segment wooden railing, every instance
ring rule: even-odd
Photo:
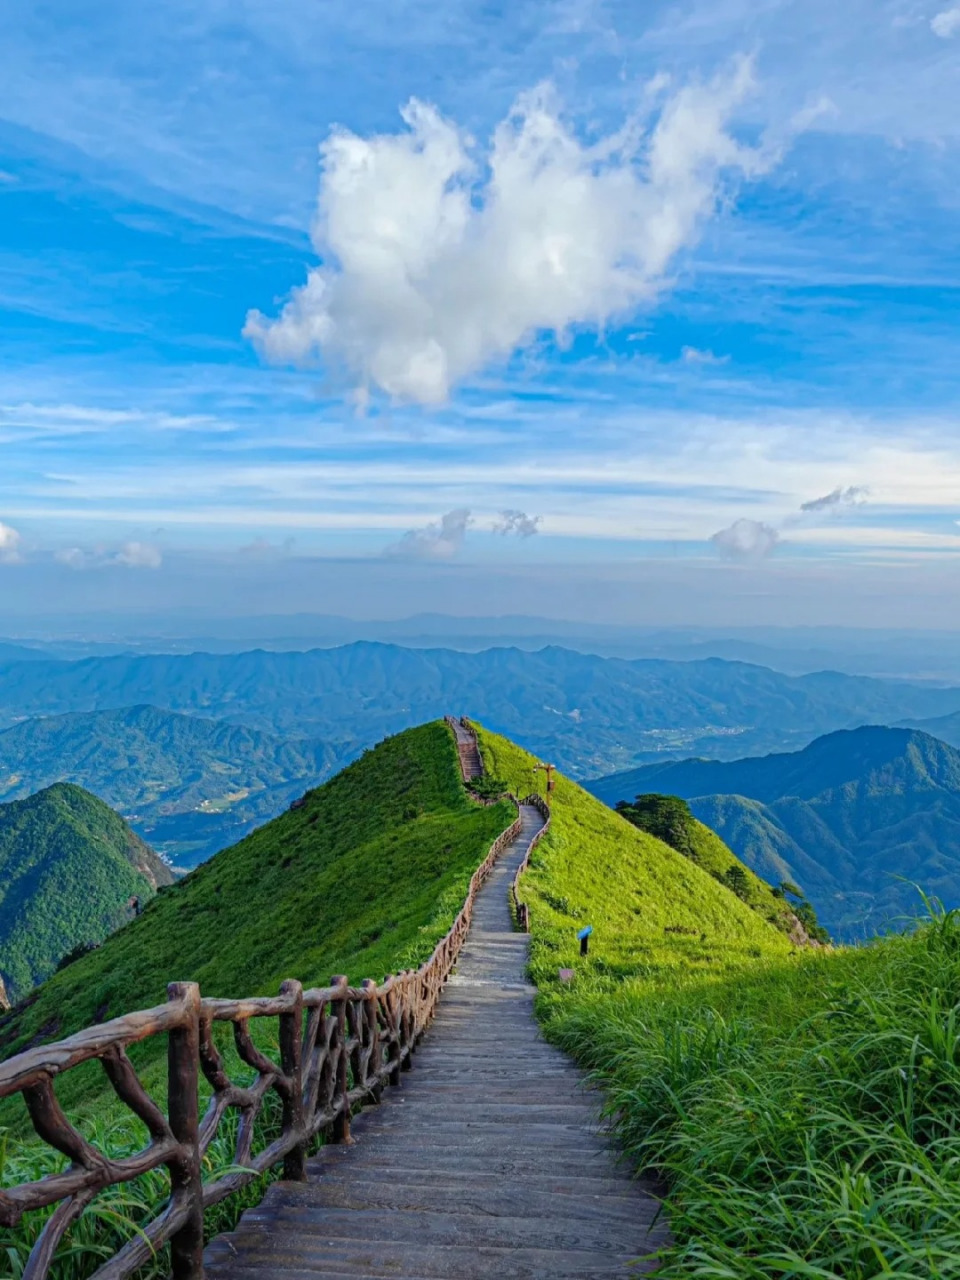
[[[519,866],[512,882],[511,890],[518,927],[525,932],[530,932],[530,910],[528,904],[520,898],[520,881],[529,864],[533,851],[549,830],[551,822],[551,810],[546,801],[539,795],[530,795],[522,803],[534,806],[545,820],[544,825],[534,836],[523,860]]]
[[[469,930],[475,896],[500,855],[522,830],[520,816],[495,841],[471,879],[464,905],[448,932],[421,968],[392,975],[379,985],[369,979],[354,989],[342,975],[332,978],[329,987],[305,989],[295,978],[283,982],[278,996],[236,1000],[202,998],[197,983],[172,983],[166,1005],[120,1017],[57,1042],[28,1050],[0,1065],[0,1099],[22,1094],[36,1135],[70,1161],[66,1171],[0,1190],[0,1226],[14,1228],[26,1212],[57,1205],[32,1249],[21,1280],[45,1280],[62,1236],[101,1191],[165,1166],[170,1176],[170,1198],[163,1210],[93,1275],[92,1280],[123,1280],[145,1264],[165,1244],[171,1245],[171,1280],[200,1280],[203,1274],[203,1212],[282,1162],[285,1179],[304,1180],[307,1148],[321,1132],[332,1142],[348,1142],[352,1109],[378,1100],[385,1084],[397,1084],[431,1018]],[[119,1100],[145,1124],[150,1140],[136,1155],[114,1160],[86,1140],[62,1110],[53,1085],[58,1075],[96,1059]],[[127,1054],[131,1045],[165,1033],[168,1046],[167,1112],[148,1095]],[[225,1116],[233,1110],[240,1116],[230,1171],[203,1182],[202,1164]],[[250,1084],[232,1081],[214,1041],[213,1026],[220,1022],[231,1023],[237,1055],[256,1075]],[[252,1154],[256,1121],[270,1092],[278,1096],[282,1114],[279,1136],[260,1152]],[[279,1019],[279,1063],[255,1046],[249,1025],[256,1018]],[[204,1116],[200,1118],[198,1098],[201,1073],[211,1092]]]

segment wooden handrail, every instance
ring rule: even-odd
[[[329,987],[305,989],[297,979],[286,979],[277,996],[234,1000],[202,997],[197,983],[171,983],[166,1005],[122,1016],[52,1044],[27,1050],[0,1065],[0,1099],[22,1094],[36,1135],[71,1161],[66,1171],[0,1190],[0,1226],[14,1228],[26,1212],[58,1204],[31,1251],[21,1280],[46,1280],[61,1238],[99,1192],[165,1166],[169,1173],[172,1193],[164,1209],[95,1273],[91,1280],[126,1280],[167,1243],[171,1248],[171,1280],[202,1280],[203,1213],[282,1162],[287,1179],[304,1180],[307,1147],[321,1131],[333,1142],[349,1142],[351,1110],[379,1098],[384,1086],[398,1083],[436,1009],[436,1005],[468,933],[477,892],[505,848],[521,833],[520,815],[494,842],[471,879],[465,901],[450,929],[421,967],[351,988],[343,975],[332,978]],[[113,1160],[86,1140],[62,1111],[53,1086],[58,1075],[96,1059],[119,1100],[143,1122],[151,1140],[133,1156]],[[129,1046],[162,1033],[168,1036],[168,1094],[166,1115],[144,1089],[126,1052]],[[230,1109],[240,1117],[230,1171],[204,1183],[201,1163]],[[240,1086],[229,1077],[211,1032],[214,1022],[231,1022],[238,1057],[256,1074],[252,1084]],[[252,1154],[255,1123],[271,1090],[282,1106],[281,1134],[263,1151]],[[265,1017],[279,1019],[279,1063],[262,1053],[250,1037],[250,1020]],[[212,1091],[204,1116],[198,1115],[198,1086],[201,1073]]]
[[[543,827],[533,836],[524,858],[516,872],[511,885],[511,891],[518,927],[525,932],[530,932],[530,910],[528,904],[520,898],[520,881],[529,864],[533,851],[549,830],[552,818],[550,807],[541,796],[534,794],[527,797],[522,803],[534,806],[545,820]]]

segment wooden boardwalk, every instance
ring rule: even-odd
[[[512,930],[507,887],[543,819],[532,806],[522,806],[523,832],[503,855],[477,899],[469,940],[402,1086],[385,1092],[381,1105],[364,1110],[353,1123],[354,1146],[328,1146],[310,1163],[308,1183],[274,1183],[257,1209],[247,1210],[235,1231],[212,1240],[205,1255],[208,1280],[290,1280],[400,1277],[409,1280],[585,1280],[652,1271],[653,1264],[630,1265],[665,1239],[666,1224],[652,1225],[659,1207],[649,1186],[632,1180],[606,1144],[597,1124],[597,1099],[583,1087],[582,1075],[566,1056],[542,1040],[533,1011],[534,989],[525,982],[528,937]]]

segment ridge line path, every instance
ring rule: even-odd
[[[328,1145],[308,1163],[308,1183],[275,1182],[258,1207],[246,1211],[234,1232],[214,1238],[205,1253],[208,1280],[350,1280],[394,1277],[413,1280],[591,1280],[650,1272],[654,1263],[631,1264],[667,1240],[665,1220],[651,1226],[659,1208],[652,1184],[632,1179],[607,1145],[598,1124],[599,1097],[585,1088],[583,1076],[566,1055],[542,1039],[533,1011],[534,988],[525,979],[529,937],[513,930],[507,888],[544,818],[531,805],[522,805],[522,832],[504,852],[476,898],[470,934],[442,997],[436,1018],[424,1035],[401,1087],[385,1090],[381,1104],[365,1108],[352,1122],[354,1145]]]

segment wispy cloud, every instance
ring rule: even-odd
[[[679,252],[695,243],[729,181],[758,176],[772,165],[770,152],[738,142],[730,130],[731,115],[753,85],[750,63],[740,58],[731,69],[707,83],[690,83],[664,99],[651,129],[634,118],[621,130],[589,145],[579,139],[549,85],[524,94],[495,130],[489,154],[479,164],[467,135],[432,106],[413,99],[402,112],[406,132],[362,138],[346,130],[335,130],[321,149],[324,166],[313,245],[325,264],[313,269],[274,321],[251,310],[244,331],[269,361],[339,368],[363,393],[372,388],[398,400],[434,405],[445,402],[452,387],[548,332],[561,338],[573,326],[597,327],[655,301]]]
[[[943,39],[949,39],[960,34],[960,6],[956,6],[940,12],[933,17],[930,24],[934,34]]]
[[[526,539],[537,534],[542,520],[542,516],[531,516],[520,510],[511,509],[502,511],[492,526],[493,532],[504,536],[513,535]]]
[[[686,364],[711,366],[727,364],[730,359],[727,355],[720,356],[708,349],[700,349],[690,346],[684,346],[681,351],[681,358]]]
[[[865,502],[869,494],[869,490],[862,486],[849,486],[845,488],[839,487],[824,496],[801,503],[800,511],[804,513],[827,513],[857,506]]]
[[[421,528],[409,530],[400,540],[384,549],[387,556],[424,560],[450,560],[457,554],[463,545],[467,530],[472,522],[471,512],[463,507],[449,511],[436,522],[432,522]]]
[[[721,530],[712,535],[710,540],[720,554],[729,559],[754,560],[764,559],[772,553],[780,542],[780,533],[773,527],[763,522],[747,518],[740,518],[728,527]]]
[[[112,549],[100,547],[87,549],[76,546],[58,549],[54,554],[54,559],[59,563],[75,570],[85,570],[112,567],[121,567],[133,570],[141,569],[154,570],[159,569],[163,562],[162,552],[155,545],[131,539]]]

